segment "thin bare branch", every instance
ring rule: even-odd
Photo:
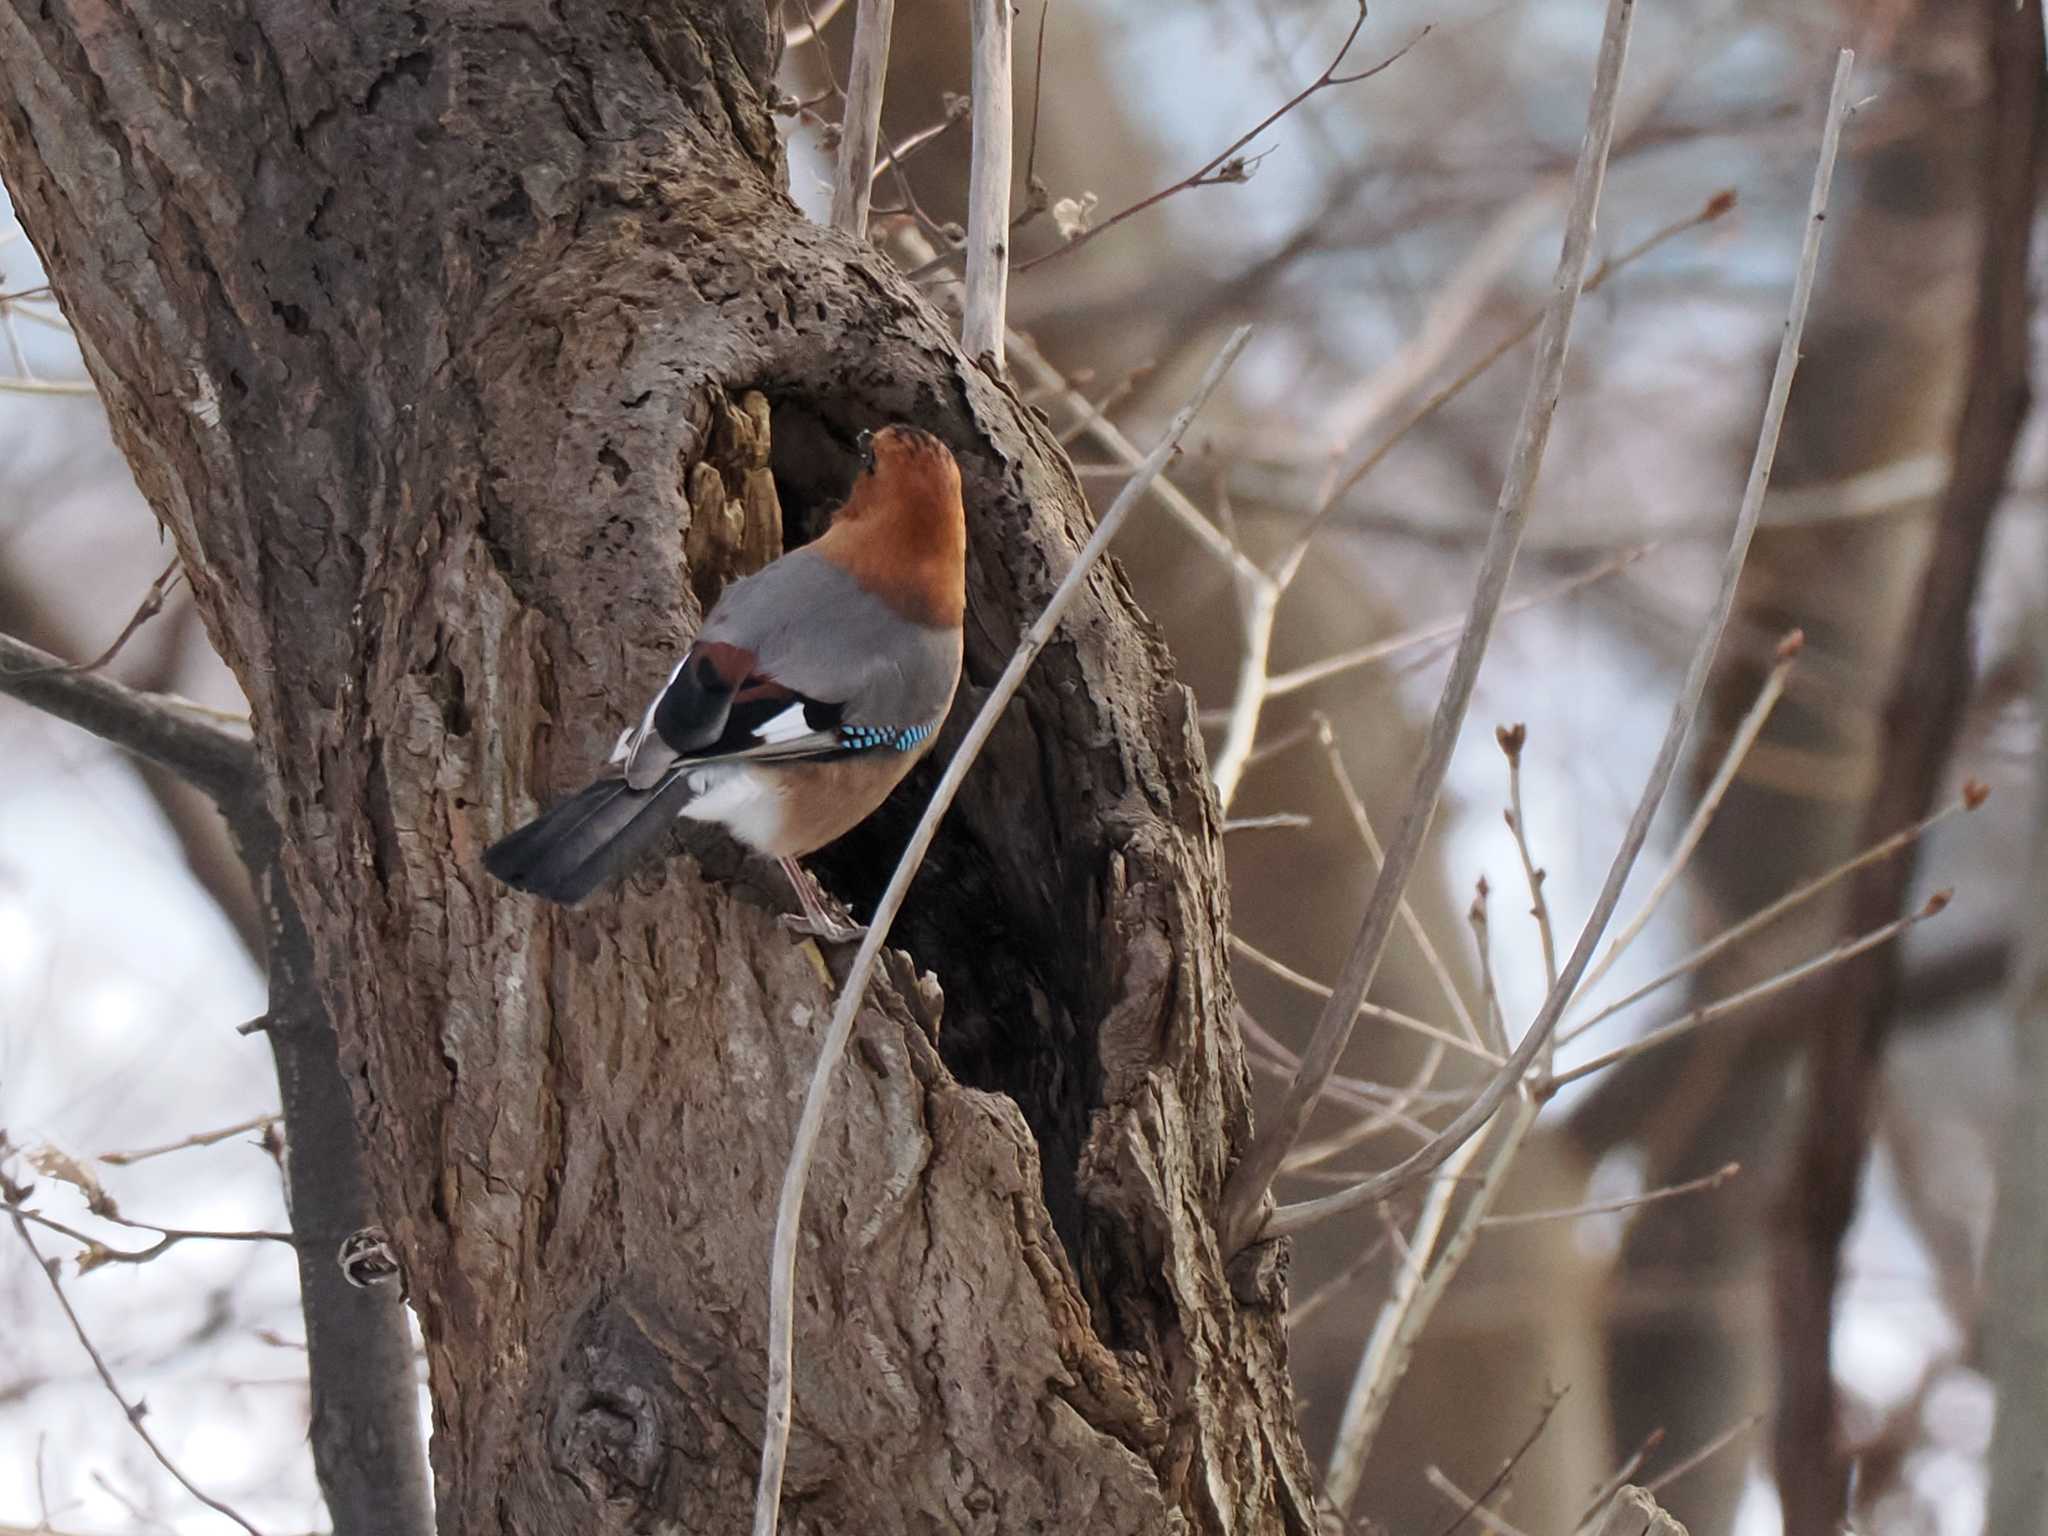
[[[1831,947],[1825,952],[1725,997],[1696,1009],[1625,1044],[1557,1074],[1541,1086],[1546,1095],[1626,1059],[1658,1048],[1670,1041],[1867,952],[1944,910],[1952,893],[1940,891],[1919,910]]]
[[[831,226],[860,240],[866,236],[871,191],[876,173],[876,150],[887,69],[895,0],[859,0],[830,214]],[[892,155],[892,160],[900,164],[901,152]]]
[[[1499,1067],[1501,1059],[1483,1045],[1420,1019],[1380,1005],[1363,1002],[1359,1007],[1359,1016],[1405,1030],[1464,1053],[1495,1067]],[[1326,1000],[1333,996],[1333,988],[1295,970],[1234,934],[1230,938],[1231,949],[1282,981]]]
[[[1582,1532],[1598,1520],[1621,1491],[1632,1480],[1648,1458],[1663,1441],[1666,1432],[1660,1427],[1652,1430],[1611,1476],[1599,1486],[1575,1527],[1575,1531]]]
[[[1550,914],[1543,890],[1547,872],[1535,863],[1528,839],[1521,789],[1521,754],[1527,738],[1526,725],[1517,724],[1496,729],[1496,739],[1508,762],[1510,801],[1505,817],[1514,839],[1531,899],[1531,915],[1537,922],[1546,989],[1554,988],[1558,982],[1554,934]]]
[[[1337,74],[1367,20],[1367,6],[1361,0],[1358,16],[1327,68],[1313,81],[1194,172],[1127,207],[1051,251],[1019,264],[1016,270],[1021,273],[1081,247],[1098,236],[1179,193],[1200,186],[1239,183],[1249,179],[1257,160],[1244,158],[1240,152],[1280,120],[1324,89],[1366,81],[1400,60],[1428,34],[1432,27],[1424,26],[1409,42],[1379,63],[1349,75]]]
[[[1942,809],[1805,882],[1735,924],[1663,972],[1569,1028],[1558,1031],[1557,1043],[1561,1048],[1613,1016],[1674,981],[1699,969],[1725,950],[1817,896],[1865,866],[1893,856],[1951,817],[1976,809],[1990,795],[1987,787],[1974,780],[1966,783],[1960,796]],[[1580,997],[1587,990],[1582,983]]]
[[[1481,1223],[1486,1228],[1508,1227],[1618,1213],[1676,1198],[1719,1188],[1741,1173],[1741,1164],[1730,1162],[1711,1174],[1691,1180],[1665,1186],[1638,1195],[1562,1208],[1488,1215]]]
[[[1287,1207],[1260,1222],[1264,1183],[1252,1207],[1232,1206],[1232,1228],[1245,1242],[1262,1230],[1276,1237],[1363,1204],[1373,1203],[1437,1167],[1490,1118],[1545,1049],[1613,913],[1669,784],[1700,704],[1711,663],[1731,611],[1740,574],[1762,507],[1792,382],[1815,276],[1832,177],[1846,114],[1853,53],[1843,49],[1838,57],[1790,306],[1759,433],[1759,441],[1710,612],[1695,649],[1647,781],[1587,922],[1558,979],[1514,1054],[1468,1107],[1432,1142],[1394,1167],[1345,1191]],[[1298,1117],[1277,1124],[1271,1135],[1293,1140],[1320,1087],[1307,1069],[1326,1077],[1349,1032],[1348,1008],[1320,1054],[1313,1047],[1287,1106],[1299,1105]],[[1388,923],[1383,920],[1362,975],[1348,965],[1332,1007],[1348,1002],[1368,985]],[[1243,1191],[1253,1179],[1270,1182],[1256,1144],[1232,1180]],[[1404,880],[1418,852],[1427,817],[1397,848]],[[1609,27],[1625,34],[1633,0],[1610,0]],[[1468,678],[1452,722],[1452,736],[1471,692]],[[1474,615],[1477,622],[1488,591],[1497,607],[1498,585],[1484,589]],[[1436,773],[1429,799],[1441,788],[1442,768],[1432,760]],[[1448,706],[1460,669],[1455,665],[1444,703]]]
[[[198,1132],[174,1142],[135,1150],[100,1154],[98,1160],[118,1166],[125,1166],[181,1150],[212,1145],[251,1131],[266,1129],[279,1123],[282,1117],[274,1113],[254,1117],[236,1124],[208,1131]]]
[[[1758,1413],[1752,1414],[1732,1425],[1697,1451],[1676,1465],[1648,1481],[1645,1486],[1649,1492],[1656,1493],[1699,1467],[1725,1449],[1741,1436],[1758,1428],[1764,1421],[1765,1415]]]
[[[1012,91],[1013,30],[1010,0],[968,0],[972,31],[972,91],[973,143],[970,175],[961,348],[973,359],[989,358],[998,374],[1004,369],[1009,258],[1013,120]]]
[[[1411,904],[1403,897],[1398,913],[1401,924],[1432,975],[1467,1040],[1498,1056],[1505,1056],[1505,1041],[1490,1037],[1468,1009],[1451,970]],[[1318,712],[1314,719],[1315,738],[1334,784],[1377,875],[1384,867],[1384,850],[1336,743],[1334,728],[1328,717]]]
[[[105,1361],[85,1329],[65,1291],[54,1262],[46,1260],[38,1248],[21,1211],[10,1206],[9,1214],[15,1231],[46,1280],[81,1347],[85,1350],[102,1384],[121,1409],[125,1419],[156,1461],[193,1497],[254,1536],[263,1534],[235,1509],[200,1489],[164,1451],[144,1422],[147,1407],[139,1401],[131,1402],[122,1394]]]
[[[1102,517],[1096,529],[1017,648],[945,770],[881,898],[840,992],[808,1087],[778,1203],[769,1286],[767,1393],[763,1448],[753,1527],[755,1536],[776,1536],[791,1420],[795,1266],[802,1203],[836,1073],[850,1041],[855,1020],[890,929],[944,815],[1031,666],[1150,483],[1177,450],[1181,438],[1249,340],[1250,328],[1242,327],[1228,339],[1156,447]]]
[[[1328,1007],[1319,1022],[1301,1072],[1273,1122],[1263,1129],[1229,1180],[1219,1225],[1224,1251],[1234,1253],[1260,1234],[1270,1205],[1269,1186],[1348,1042],[1359,1006],[1370,987],[1431,822],[1528,518],[1529,502],[1562,387],[1570,330],[1589,254],[1634,9],[1633,0],[1610,0],[1584,142],[1575,171],[1571,206],[1551,304],[1546,312],[1536,360],[1471,610],[1427,742],[1411,799]]]
[[[1267,698],[1281,697],[1337,675],[1381,662],[1411,650],[1451,639],[1460,634],[1466,621],[1462,615],[1430,623],[1272,676],[1267,682]],[[1502,618],[1570,596],[1623,570],[1648,554],[1652,546],[1636,546],[1618,553],[1577,574],[1503,603],[1500,612]]]
[[[1780,642],[1773,664],[1694,811],[1671,856],[1642,907],[1623,925],[1580,986],[1582,995],[1597,984],[1645,927],[1686,868],[1740,769],[1784,692],[1791,670],[1804,644],[1804,633],[1795,629]]]
[[[1452,1536],[1479,1507],[1497,1495],[1544,1432],[1556,1408],[1564,1395],[1564,1389],[1554,1389],[1540,1410],[1538,1419],[1525,1439],[1505,1461],[1493,1479],[1468,1504],[1465,1510],[1439,1532],[1437,1536]]]
[[[1474,1496],[1466,1493],[1437,1465],[1431,1464],[1424,1469],[1425,1480],[1451,1503],[1460,1507],[1491,1536],[1527,1536],[1523,1531]]]

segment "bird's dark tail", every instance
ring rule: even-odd
[[[647,790],[633,790],[620,776],[601,779],[491,846],[483,856],[484,869],[507,885],[564,905],[576,905],[605,883],[623,872],[660,838],[691,795],[687,774],[677,771]]]

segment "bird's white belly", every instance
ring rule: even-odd
[[[714,765],[690,772],[694,794],[679,813],[683,817],[722,824],[735,838],[760,852],[780,847],[784,819],[781,786],[776,780],[752,765]]]

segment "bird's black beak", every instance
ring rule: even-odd
[[[873,432],[863,429],[856,435],[856,445],[863,467],[870,472],[875,469],[875,461],[873,445]]]

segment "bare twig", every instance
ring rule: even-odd
[[[1432,726],[1410,801],[1329,1005],[1321,1016],[1299,1076],[1274,1121],[1263,1130],[1231,1176],[1219,1224],[1224,1251],[1234,1253],[1260,1233],[1269,1203],[1268,1188],[1349,1040],[1357,1008],[1370,986],[1430,825],[1527,520],[1529,500],[1562,386],[1569,335],[1590,248],[1634,9],[1633,0],[1610,0],[1586,134],[1574,175],[1573,194],[1552,302],[1546,313],[1535,366],[1473,604]]]
[[[1654,1050],[1681,1036],[1884,945],[1903,932],[1943,911],[1951,897],[1947,890],[1937,892],[1921,909],[1830,947],[1826,952],[1688,1013],[1629,1042],[1551,1077],[1542,1087],[1546,1095],[1628,1058]]]
[[[1521,754],[1527,738],[1526,725],[1517,724],[1496,729],[1496,739],[1508,762],[1510,799],[1505,818],[1514,838],[1532,903],[1530,913],[1537,923],[1546,989],[1556,987],[1557,973],[1554,933],[1543,888],[1547,872],[1535,864],[1528,839],[1521,790]]]
[[[1429,1188],[1408,1236],[1391,1291],[1381,1307],[1354,1374],[1337,1430],[1325,1478],[1325,1498],[1340,1512],[1347,1511],[1361,1481],[1367,1454],[1418,1336],[1419,1321],[1432,1311],[1431,1292],[1449,1277],[1436,1253],[1465,1169],[1479,1153],[1485,1143],[1474,1139],[1453,1150]],[[1461,1236],[1454,1227],[1451,1245]],[[1462,1233],[1468,1247],[1471,1232]]]
[[[1397,51],[1375,65],[1348,75],[1337,74],[1367,20],[1367,8],[1361,0],[1358,16],[1327,68],[1313,81],[1194,172],[1127,207],[1051,251],[1019,264],[1015,270],[1021,273],[1083,246],[1098,236],[1179,193],[1200,186],[1239,183],[1248,180],[1257,163],[1240,153],[1282,118],[1325,89],[1368,80],[1400,60],[1432,30],[1427,25]]]
[[[1652,1430],[1611,1476],[1599,1486],[1573,1529],[1582,1532],[1600,1518],[1625,1486],[1629,1484],[1648,1458],[1663,1441],[1666,1432],[1660,1427]]]
[[[1730,1162],[1709,1175],[1659,1188],[1638,1195],[1562,1208],[1488,1215],[1482,1220],[1482,1226],[1491,1229],[1617,1213],[1692,1194],[1717,1189],[1738,1175],[1741,1170],[1739,1163]]]
[[[1391,1025],[1460,1051],[1496,1068],[1502,1059],[1476,1041],[1390,1008],[1370,1003],[1361,1003],[1359,1011],[1360,1016]],[[1333,995],[1333,988],[1297,971],[1233,933],[1229,941],[1233,950],[1282,981],[1326,1000]]]
[[[81,1274],[109,1264],[141,1265],[150,1262],[181,1242],[197,1240],[236,1242],[276,1242],[290,1245],[293,1241],[291,1233],[259,1230],[205,1230],[172,1228],[106,1213],[101,1217],[125,1228],[158,1232],[159,1240],[143,1249],[118,1250],[75,1228],[12,1202],[4,1206],[10,1216],[22,1219],[80,1243],[86,1251],[77,1257],[78,1269]]]
[[[1740,769],[1782,695],[1794,664],[1804,644],[1803,632],[1794,630],[1781,641],[1772,667],[1759,690],[1758,696],[1741,722],[1659,878],[1640,909],[1619,930],[1598,962],[1590,969],[1580,988],[1582,995],[1598,984],[1647,924],[1679,878],[1705,834]]]
[[[962,348],[971,359],[989,358],[998,374],[1004,369],[1009,251],[1009,231],[1012,164],[1012,66],[1013,38],[1010,0],[969,0],[973,42],[972,67],[973,146],[970,174]]]
[[[1406,436],[1437,413],[1541,327],[1544,315],[1538,312],[1527,320],[1448,384],[1430,396],[1396,426],[1370,453],[1328,490],[1318,521],[1331,513],[1345,495],[1375,469]],[[1735,206],[1735,193],[1725,190],[1714,195],[1699,211],[1666,225],[1616,256],[1607,259],[1585,282],[1583,293],[1595,292],[1611,277],[1672,239],[1722,217]],[[1303,544],[1312,538],[1318,526],[1313,521],[1302,536]]]
[[[889,931],[943,817],[1025,675],[1150,483],[1178,448],[1182,436],[1250,338],[1248,326],[1233,332],[1164,436],[1107,511],[1037,619],[1031,625],[946,768],[880,900],[841,990],[809,1084],[778,1203],[769,1286],[767,1393],[763,1448],[753,1528],[755,1536],[776,1536],[791,1420],[795,1261],[803,1197],[836,1072],[844,1056],[860,1006]]]
[[[1744,497],[1721,569],[1719,585],[1638,804],[1573,952],[1516,1051],[1475,1099],[1434,1141],[1389,1170],[1342,1192],[1284,1208],[1262,1223],[1259,1214],[1269,1176],[1258,1163],[1258,1143],[1232,1178],[1242,1193],[1230,1216],[1240,1245],[1262,1230],[1277,1237],[1348,1209],[1376,1201],[1436,1167],[1490,1118],[1544,1050],[1615,908],[1667,789],[1704,691],[1708,671],[1733,605],[1738,579],[1760,514],[1797,363],[1843,123],[1849,110],[1848,89],[1854,54],[1844,49],[1838,57],[1790,306]],[[1327,1010],[1287,1105],[1299,1113],[1274,1128],[1273,1137],[1293,1140],[1349,1032],[1349,1004],[1368,987],[1390,919],[1381,919],[1376,935],[1362,928],[1360,939],[1374,938],[1369,964],[1356,972],[1348,962],[1331,1009],[1346,1004],[1319,1052],[1333,1010]],[[1388,868],[1412,869],[1427,822],[1426,807],[1416,807],[1423,825],[1404,838]],[[1609,27],[1625,33],[1632,0],[1611,0]],[[1452,743],[1443,742],[1443,763],[1429,757],[1431,805]],[[1483,585],[1473,618],[1498,605],[1499,587]],[[1431,739],[1442,727],[1460,671],[1455,664]],[[1468,677],[1448,728],[1453,739],[1472,685]],[[1256,1202],[1242,1204],[1253,1177],[1259,1181]]]
[[[1564,1389],[1557,1389],[1550,1394],[1541,1409],[1537,1421],[1523,1441],[1509,1456],[1491,1481],[1468,1504],[1466,1509],[1439,1532],[1437,1536],[1452,1536],[1478,1508],[1498,1493],[1544,1432],[1564,1393]]]
[[[1408,936],[1431,973],[1466,1038],[1490,1053],[1505,1054],[1504,1043],[1491,1037],[1476,1021],[1465,1003],[1449,967],[1413,907],[1404,897],[1398,915]],[[1336,743],[1334,730],[1329,718],[1319,712],[1314,719],[1315,739],[1352,823],[1378,874],[1384,864],[1384,850]]]
[[[1269,699],[1284,696],[1331,677],[1377,663],[1413,649],[1455,638],[1462,630],[1465,621],[1462,615],[1412,628],[1394,636],[1333,655],[1269,677],[1265,693]],[[1504,617],[1568,597],[1629,567],[1649,552],[1649,546],[1640,546],[1621,551],[1579,573],[1502,603],[1500,614]]]
[[[1657,990],[1698,969],[1736,943],[1758,931],[1863,868],[1898,853],[1953,816],[1973,810],[1989,796],[1989,788],[1974,780],[1967,782],[1959,796],[1947,806],[1805,882],[1730,927],[1652,979],[1574,1025],[1558,1032],[1557,1042],[1560,1048]],[[1586,985],[1582,984],[1578,995],[1585,995]]]
[[[12,673],[16,679],[34,677],[98,672],[112,662],[133,635],[147,622],[161,612],[169,593],[183,574],[178,560],[175,556],[154,581],[130,618],[108,647],[92,660],[84,663],[66,663],[42,670]]]
[[[174,1142],[135,1150],[100,1154],[99,1160],[117,1166],[125,1166],[185,1149],[212,1145],[250,1131],[266,1129],[279,1123],[281,1116],[273,1113],[259,1116],[225,1127],[193,1134]]]
[[[1721,1452],[1743,1435],[1759,1427],[1764,1421],[1764,1414],[1751,1414],[1723,1431],[1694,1453],[1650,1480],[1644,1485],[1648,1491],[1655,1493],[1688,1474]]]
[[[10,1207],[9,1213],[17,1235],[43,1273],[78,1342],[85,1351],[108,1394],[116,1401],[134,1433],[157,1461],[192,1496],[254,1536],[263,1534],[235,1509],[201,1490],[163,1450],[144,1422],[146,1405],[126,1399],[75,1311],[63,1287],[54,1262],[45,1259],[38,1248],[21,1211]]]
[[[1434,1463],[1424,1469],[1425,1480],[1451,1503],[1460,1507],[1491,1536],[1528,1536],[1523,1531],[1474,1496],[1467,1493]]]
[[[887,69],[895,0],[859,0],[830,214],[831,226],[858,239],[865,239],[871,191],[876,171],[876,149]],[[900,153],[891,158],[900,164]]]

